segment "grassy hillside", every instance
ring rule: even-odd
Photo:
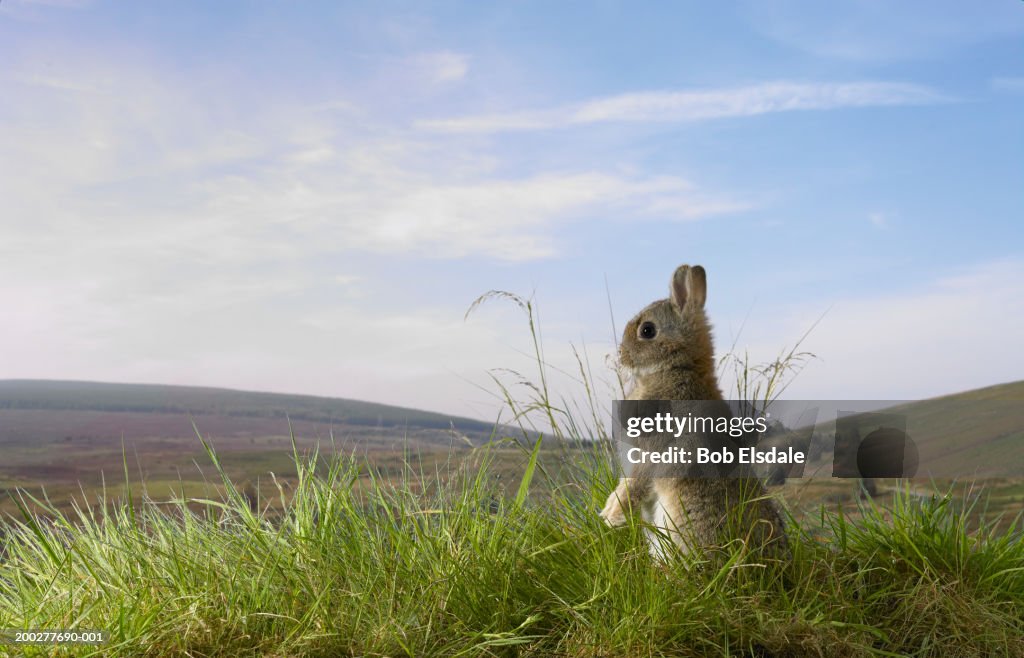
[[[920,449],[923,458],[930,458],[932,466],[942,472],[972,473],[983,477],[1020,477],[1024,472],[1024,380],[977,389],[894,407],[886,411],[906,415],[908,431]]]
[[[460,453],[467,457],[396,453],[389,472],[361,456],[302,454],[313,445],[287,437],[258,448],[289,459],[255,489],[234,479],[228,464],[248,452],[219,453],[203,444],[212,490],[171,484],[172,500],[154,494],[154,483],[112,483],[68,509],[13,490],[14,516],[0,524],[0,628],[73,628],[108,632],[106,645],[64,648],[65,654],[85,656],[737,656],[768,658],[807,656],[1024,656],[1024,540],[1019,519],[987,519],[977,497],[955,490],[936,494],[898,488],[875,500],[799,501],[800,511],[784,490],[793,560],[780,564],[751,555],[740,538],[721,547],[656,561],[649,554],[642,522],[612,531],[596,515],[615,481],[614,459],[600,443],[529,452],[487,446]],[[539,395],[511,411],[544,411],[561,437],[593,436],[585,422]],[[52,647],[15,647],[14,655],[53,655]],[[509,452],[519,460],[509,471]]]
[[[286,479],[295,470],[290,455],[290,438],[293,432],[302,451],[320,445],[322,449],[373,454],[381,469],[400,461],[404,449],[412,447],[424,454],[427,463],[448,458],[449,446],[479,445],[493,438],[494,424],[436,413],[344,399],[238,391],[212,388],[60,381],[4,380],[0,382],[0,513],[16,511],[11,494],[18,487],[48,498],[62,510],[69,511],[73,495],[95,492],[105,482],[123,482],[126,456],[130,482],[144,482],[153,496],[165,499],[183,488],[197,496],[212,495],[203,450],[192,423],[215,445],[224,458],[224,467],[234,480],[269,492],[271,471]]]
[[[737,541],[714,553],[675,554],[664,564],[650,558],[640,524],[612,531],[595,514],[614,480],[604,455],[595,453],[554,486],[542,487],[548,475],[531,458],[521,480],[500,488],[486,452],[478,468],[460,470],[427,490],[411,489],[405,480],[371,480],[369,487],[356,488],[364,467],[344,457],[324,464],[298,460],[298,481],[280,514],[269,515],[226,480],[223,499],[134,506],[108,500],[67,516],[53,509],[45,521],[26,512],[9,524],[0,572],[0,628],[73,628],[108,632],[106,645],[68,649],[79,656],[740,656],[763,658],[807,656],[1024,656],[1024,546],[1016,526],[1006,534],[984,527],[969,530],[963,514],[945,498],[900,497],[885,511],[867,504],[856,520],[823,510],[817,521],[789,525],[793,559],[785,564],[755,558]],[[52,655],[49,647],[17,647],[30,656]]]
[[[35,380],[0,380],[0,409],[69,410],[216,415],[237,417],[280,418],[318,422],[331,422],[341,425],[386,426],[410,426],[424,428],[447,429],[453,425],[460,431],[489,432],[494,427],[491,423],[432,412],[362,401],[303,395],[292,395],[201,387],[139,384],[121,384],[75,381]]]
[[[926,468],[935,477],[987,478],[1021,477],[1024,472],[1024,381],[1017,381],[888,407],[866,414],[865,431],[870,431],[873,422],[887,424],[884,420],[870,421],[875,413],[898,419],[919,452],[921,467],[920,476],[927,477]],[[836,429],[835,419],[815,425],[821,435],[832,436]],[[826,451],[815,465],[826,464],[826,473],[831,472],[832,452]]]

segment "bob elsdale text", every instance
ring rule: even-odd
[[[634,447],[627,450],[626,457],[631,464],[641,464],[645,463],[664,464],[804,464],[806,459],[804,451],[795,450],[792,446],[780,449],[774,446],[764,450],[759,450],[755,447],[743,447],[732,449],[725,447],[714,449],[701,447],[690,450],[674,447],[659,451],[649,451]]]

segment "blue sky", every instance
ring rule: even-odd
[[[489,368],[528,368],[526,324],[511,305],[490,305],[462,320],[470,301],[491,288],[536,295],[550,361],[571,368],[571,343],[583,344],[605,378],[604,355],[613,351],[608,296],[617,324],[667,290],[668,277],[679,263],[701,263],[709,270],[709,309],[720,351],[735,345],[768,360],[820,319],[804,345],[819,356],[792,384],[790,398],[919,398],[1022,378],[1024,374],[1024,5],[1019,2],[456,3],[154,3],[4,0],[0,5],[0,295],[9,314],[0,327],[0,376],[196,384],[361,398],[491,418],[498,412],[486,393]]]

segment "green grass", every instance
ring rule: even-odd
[[[982,528],[968,532],[963,515],[943,496],[930,501],[899,495],[891,510],[865,508],[856,522],[823,511],[815,538],[793,526],[794,561],[787,567],[752,562],[738,545],[727,550],[725,563],[700,560],[653,562],[638,527],[610,531],[595,513],[614,480],[585,458],[565,467],[557,483],[546,483],[533,452],[522,480],[504,492],[489,475],[493,465],[485,447],[477,467],[429,475],[410,468],[404,478],[353,486],[368,474],[352,459],[334,458],[327,464],[296,455],[298,483],[280,512],[256,513],[229,479],[219,500],[180,499],[171,504],[101,501],[69,518],[55,511],[47,517],[26,514],[10,522],[0,572],[0,627],[106,629],[112,638],[102,647],[75,647],[76,655],[133,656],[535,655],[614,656],[737,655],[909,655],[932,656],[1024,655],[1024,547],[1016,528],[997,534]],[[409,486],[410,480],[425,477],[435,483],[426,494]],[[50,655],[44,649],[25,649],[26,655]]]
[[[126,477],[118,496],[80,502],[70,514],[21,492],[18,516],[7,521],[0,559],[0,628],[107,630],[108,644],[59,649],[67,654],[117,656],[1024,656],[1024,545],[1019,524],[974,523],[970,506],[950,495],[929,498],[898,493],[885,508],[863,503],[855,516],[820,508],[818,516],[789,521],[793,560],[787,564],[757,562],[737,541],[711,556],[674,557],[664,564],[651,559],[641,526],[607,529],[596,515],[617,478],[607,442],[585,443],[583,437],[607,438],[584,351],[579,370],[585,403],[554,402],[530,303],[518,299],[530,316],[540,372],[539,385],[511,372],[529,392],[524,403],[498,376],[495,380],[515,423],[532,435],[552,438],[522,446],[524,465],[514,479],[496,455],[507,454],[508,441],[476,449],[470,459],[420,461],[410,453],[387,476],[352,456],[301,454],[292,438],[294,469],[275,491],[277,501],[247,498],[244,485],[233,483],[218,455],[203,442],[219,482],[213,498],[186,490],[168,504],[149,499]],[[18,648],[27,655],[53,655],[51,647]]]

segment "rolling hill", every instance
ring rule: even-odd
[[[510,431],[482,421],[419,410],[353,400],[196,387],[37,380],[0,380],[0,492],[44,486],[53,498],[73,495],[81,486],[96,487],[106,478],[123,479],[125,456],[129,461],[132,480],[146,480],[155,490],[208,479],[196,467],[208,463],[195,429],[214,445],[231,475],[241,481],[295,471],[291,459],[291,432],[303,451],[318,446],[367,454],[376,464],[401,463],[404,449],[412,447],[429,460],[446,460],[452,446],[479,445],[496,436],[510,436]],[[914,402],[883,410],[906,417],[906,428],[923,453],[937,455],[932,465],[984,478],[1020,478],[1024,472],[1024,380]],[[835,430],[834,422],[819,424],[816,429],[825,435]],[[11,507],[0,494],[0,512]],[[810,485],[809,480],[789,480],[792,485]],[[843,486],[850,481],[834,480],[831,485]],[[831,455],[821,456],[831,465]]]
[[[0,380],[0,410],[91,411],[95,412],[212,415],[245,418],[273,418],[359,426],[413,427],[447,430],[454,425],[458,431],[489,434],[494,424],[466,418],[453,417],[438,413],[348,399],[245,391],[217,388],[143,384],[125,384],[78,381],[36,380]]]
[[[233,477],[240,481],[293,472],[291,438],[293,433],[300,450],[335,450],[372,455],[375,462],[393,461],[409,448],[430,455],[446,455],[453,446],[479,445],[493,438],[496,430],[494,423],[418,410],[346,399],[182,386],[35,380],[0,380],[0,511],[12,509],[11,501],[2,493],[22,488],[38,492],[42,486],[52,498],[66,500],[82,486],[88,489],[111,479],[123,481],[126,457],[132,480],[145,481],[160,491],[184,482],[203,482],[209,477],[199,469],[209,461],[195,431],[215,447]]]
[[[917,477],[963,478],[1024,477],[1024,381],[1018,381],[892,406],[867,413],[864,426],[869,432],[872,426],[871,416],[878,414],[882,426],[895,419],[915,444],[920,466]],[[833,421],[818,425],[819,432],[834,433],[837,424]]]

